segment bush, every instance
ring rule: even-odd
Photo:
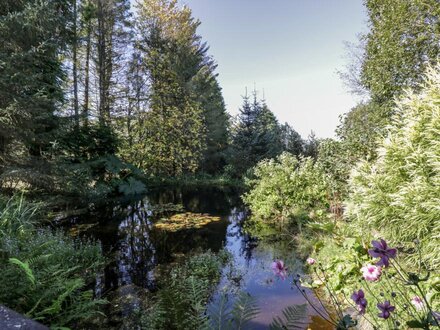
[[[104,265],[100,245],[71,238],[60,232],[54,232],[49,229],[36,229],[35,224],[36,207],[28,203],[21,197],[14,197],[7,201],[3,201],[0,213],[0,301],[8,307],[48,325],[55,326],[62,326],[76,324],[98,313],[98,307],[104,301],[93,299],[93,292],[85,288],[94,281],[96,271]]]
[[[290,218],[307,214],[312,211],[315,215],[321,213],[316,211],[321,211],[328,208],[329,186],[325,175],[318,165],[317,166],[311,158],[298,158],[288,153],[284,153],[274,160],[265,160],[259,163],[254,169],[254,178],[247,180],[247,184],[250,190],[243,198],[245,202],[250,208],[254,217],[266,221],[271,221],[275,220],[283,223]]]
[[[423,262],[436,269],[440,266],[440,249],[438,243],[440,228],[440,113],[440,72],[431,69],[420,94],[407,93],[406,97],[398,102],[393,126],[389,128],[389,136],[382,141],[377,160],[371,163],[361,162],[352,174],[350,181],[350,193],[347,205],[347,217],[355,222],[353,226],[361,236],[368,235],[373,232],[380,232],[391,244],[399,246],[405,250],[410,250],[415,239],[421,242]]]

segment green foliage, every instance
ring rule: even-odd
[[[274,160],[266,160],[261,162],[255,167],[253,172],[254,178],[248,179],[247,184],[250,190],[243,198],[245,202],[250,208],[254,217],[261,220],[270,221],[276,220],[284,222],[290,218],[303,214],[307,214],[312,211],[327,209],[329,188],[326,178],[322,170],[309,158],[298,158],[287,153],[284,153]]]
[[[67,18],[66,11],[67,1],[43,1],[29,0],[21,1],[7,0],[1,2],[0,9],[0,63],[0,152],[1,162],[11,163],[26,156],[38,156],[49,147],[51,134],[57,125],[57,119],[54,114],[56,103],[62,100],[62,94],[60,80],[64,77],[59,56],[59,50],[66,45],[66,31],[65,26]]]
[[[70,238],[61,232],[53,232],[48,229],[36,229],[34,225],[35,206],[27,204],[22,197],[14,197],[2,205],[7,205],[7,212],[1,212],[2,216],[8,215],[9,223],[2,221],[0,225],[0,264],[2,271],[0,275],[0,301],[7,306],[17,311],[48,325],[61,326],[76,324],[100,312],[98,308],[105,301],[93,299],[93,293],[85,288],[94,280],[95,272],[104,264],[99,244]],[[16,220],[21,225],[12,227],[8,224],[15,223]],[[15,207],[15,212],[10,210]]]
[[[283,310],[283,317],[276,317],[271,324],[270,327],[271,330],[287,330],[285,329],[292,330],[303,329],[307,326],[308,322],[307,305],[303,304],[304,305],[294,305],[290,306]]]
[[[386,127],[389,123],[390,113],[386,108],[371,101],[367,103],[360,103],[345,115],[340,118],[340,125],[337,127],[336,132],[343,145],[344,150],[346,150],[346,162],[349,166],[353,166],[359,159],[374,159],[376,156],[376,151],[379,141],[386,133]]]
[[[38,205],[29,203],[25,201],[23,195],[16,195],[9,198],[0,197],[0,239],[11,236],[12,235],[20,237],[24,236],[31,230],[35,224],[35,216],[38,210]]]
[[[163,282],[157,294],[156,301],[143,317],[141,322],[143,329],[193,329],[206,328],[208,324],[208,319],[205,313],[206,309],[206,305],[214,287],[218,283],[222,266],[227,260],[227,255],[215,255],[208,252],[192,257],[182,265],[172,269],[169,278]]]
[[[364,37],[366,41],[365,56],[362,64],[361,75],[361,82],[370,92],[373,100],[381,104],[389,104],[393,102],[394,97],[401,95],[406,87],[416,88],[423,79],[423,73],[429,65],[435,64],[440,53],[439,41],[440,37],[438,27],[440,8],[438,1],[434,0],[369,0],[365,2],[369,19],[370,32]]]
[[[209,320],[207,329],[231,330],[234,329],[249,329],[249,323],[259,314],[259,308],[256,303],[256,300],[246,292],[240,292],[235,298],[234,302],[232,305],[228,303],[228,296],[225,294],[221,295],[220,299],[216,303],[212,304],[208,310],[208,314]]]
[[[347,155],[348,151],[346,148],[344,143],[331,139],[325,139],[320,141],[318,148],[317,164],[324,173],[329,181],[331,189],[333,195],[338,194],[344,195],[345,189],[351,168],[347,160]]]
[[[195,172],[199,166],[205,152],[207,142],[206,129],[208,112],[213,116],[220,113],[224,113],[221,96],[217,91],[214,96],[216,105],[209,104],[215,108],[206,109],[209,102],[205,98],[208,94],[202,96],[201,89],[207,88],[214,93],[215,86],[212,62],[206,54],[207,49],[196,32],[200,22],[192,18],[189,7],[179,8],[175,0],[165,1],[145,1],[139,4],[138,9],[137,26],[142,35],[139,46],[150,81],[149,110],[141,120],[136,128],[142,138],[137,138],[138,144],[133,146],[138,154],[135,164],[153,175],[177,176],[182,174]],[[211,123],[213,118],[208,118]],[[207,84],[213,84],[208,88]]]
[[[261,160],[273,158],[279,155],[283,149],[283,143],[287,143],[286,147],[288,147],[290,142],[285,139],[291,138],[286,134],[293,133],[289,131],[285,132],[286,136],[282,136],[282,131],[276,118],[270,110],[264,100],[260,101],[257,98],[257,91],[253,92],[253,100],[251,103],[248,96],[243,97],[243,103],[238,116],[238,120],[233,130],[233,136],[231,148],[230,162],[233,167],[235,177],[240,177]]]
[[[440,161],[439,145],[440,123],[440,108],[438,104],[440,100],[440,80],[438,72],[431,69],[420,94],[408,93],[407,97],[398,102],[394,124],[390,129],[388,137],[382,141],[377,160],[371,163],[361,162],[357,167],[350,180],[350,187],[351,191],[348,204],[347,215],[353,222],[353,228],[363,235],[367,235],[373,231],[378,232],[393,244],[409,250],[416,238],[421,242],[423,261],[428,265],[435,268],[440,265],[440,250],[436,242],[437,234],[440,230],[440,213],[438,207],[438,197],[440,193],[440,170],[438,165]]]

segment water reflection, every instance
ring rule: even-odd
[[[292,287],[288,280],[284,281],[274,278],[270,267],[273,259],[280,258],[286,261],[292,273],[301,272],[301,267],[293,252],[281,244],[268,244],[258,243],[256,239],[243,232],[243,223],[248,216],[240,201],[237,191],[202,188],[192,189],[170,189],[151,191],[147,197],[137,201],[108,206],[84,217],[75,219],[74,222],[80,224],[98,222],[98,225],[91,227],[87,233],[102,241],[103,250],[113,260],[104,271],[103,278],[98,281],[97,293],[113,291],[132,285],[151,290],[156,290],[156,277],[161,276],[159,270],[163,267],[193,251],[219,250],[224,247],[233,257],[233,265],[225,267],[217,292],[227,292],[231,294],[240,290],[246,291],[257,299],[261,312],[252,324],[252,329],[267,329],[273,317],[279,315],[284,308],[290,305],[306,303],[298,290]],[[199,229],[188,229],[170,232],[155,229],[154,224],[161,215],[157,206],[171,204],[182,205],[185,212],[207,213],[213,216],[220,216],[221,220],[207,224]],[[312,314],[311,322],[316,325],[311,329],[332,329],[318,324],[323,321]],[[218,293],[213,300],[213,304],[220,297]]]

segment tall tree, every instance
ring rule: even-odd
[[[68,3],[64,1],[38,1],[34,0],[18,1],[7,0],[0,4],[0,70],[0,151],[3,155],[20,150],[25,153],[37,156],[41,155],[49,145],[51,133],[57,126],[57,120],[54,114],[57,104],[63,100],[61,84],[64,74],[60,61],[60,53],[65,50],[67,42],[67,32],[65,27],[68,19]]]
[[[130,40],[130,34],[128,28],[130,24],[130,11],[129,13],[130,4],[129,0],[96,0],[96,16],[97,20],[96,33],[96,57],[95,59],[98,78],[98,93],[99,97],[98,108],[99,119],[102,124],[108,124],[110,120],[112,107],[115,102],[115,97],[120,94],[120,90],[115,88],[117,85],[117,76],[119,67]]]
[[[365,36],[366,40],[365,58],[362,65],[361,76],[361,81],[370,92],[372,99],[380,104],[392,102],[394,97],[399,96],[405,88],[411,87],[416,88],[421,81],[427,66],[436,62],[440,53],[440,32],[439,27],[440,3],[436,0],[365,0],[369,20],[370,32]]]
[[[194,91],[194,77],[203,66],[200,61],[205,59],[200,54],[204,52],[205,45],[201,44],[200,38],[196,33],[199,22],[194,20],[191,15],[191,11],[187,7],[179,8],[176,0],[155,0],[141,2],[138,8],[137,27],[140,38],[139,45],[149,77],[150,91],[149,109],[142,128],[146,133],[146,140],[145,159],[141,165],[151,173],[169,175],[180,175],[187,172],[194,172],[199,166],[205,147],[206,140],[203,111]]]
[[[273,158],[279,155],[283,150],[281,131],[279,124],[275,116],[270,110],[264,100],[262,101],[257,98],[257,92],[253,91],[252,103],[247,95],[243,97],[243,104],[239,112],[238,121],[234,129],[233,136],[231,162],[234,167],[237,176],[241,176],[250,168],[256,165],[260,160],[264,159]]]

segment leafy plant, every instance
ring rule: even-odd
[[[308,323],[307,304],[303,304],[301,305],[295,305],[289,306],[283,310],[282,315],[275,318],[271,324],[270,327],[271,330],[296,330],[303,329]]]
[[[254,178],[247,179],[247,184],[250,190],[243,198],[245,202],[250,208],[254,217],[261,220],[270,221],[276,220],[284,224],[290,218],[295,218],[302,214],[308,214],[312,211],[320,210],[328,208],[328,191],[329,187],[324,173],[314,162],[311,158],[298,158],[287,153],[284,153],[274,160],[265,160],[261,162],[253,170]]]
[[[1,221],[0,226],[1,232],[0,241],[0,301],[7,306],[17,311],[48,325],[55,326],[67,326],[80,323],[90,317],[100,313],[98,308],[106,301],[94,299],[92,291],[87,290],[87,286],[94,280],[95,272],[104,264],[100,244],[67,237],[64,233],[35,227],[35,216],[37,209],[35,205],[29,204],[21,197],[12,197],[1,212],[3,219],[7,217],[8,221]]]
[[[234,303],[231,305],[228,300],[228,295],[222,294],[219,300],[208,309],[208,314],[209,320],[207,329],[231,330],[234,329],[240,330],[249,328],[249,324],[259,313],[259,308],[254,297],[245,292],[240,292],[234,299]]]

